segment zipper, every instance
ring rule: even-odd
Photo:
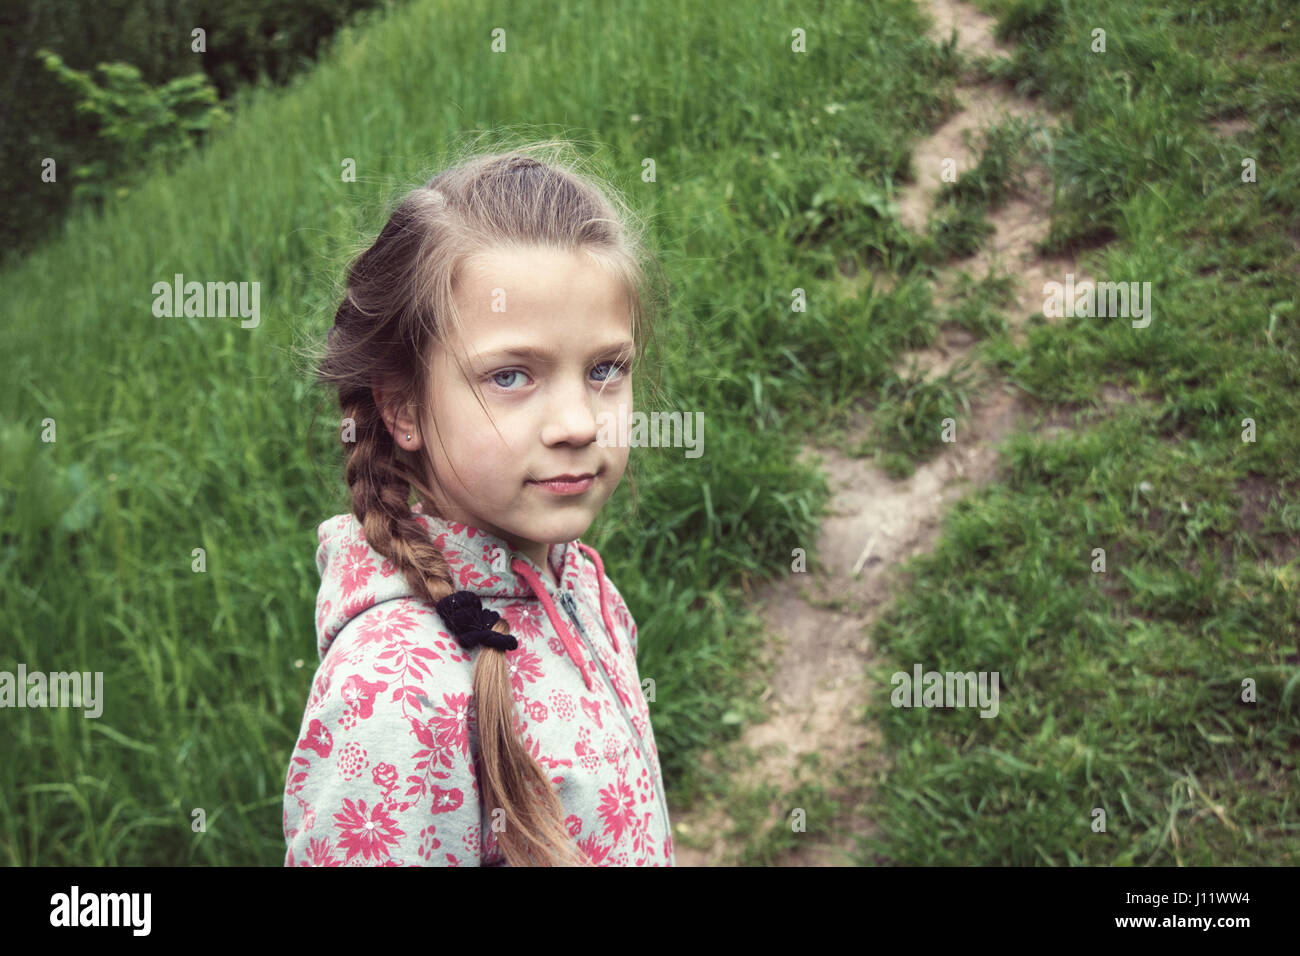
[[[600,657],[591,645],[588,635],[576,611],[576,604],[571,591],[565,590],[560,593],[560,601],[576,626],[585,646],[595,660],[608,687],[610,696],[616,704],[626,723],[631,734],[641,745],[642,759],[647,769],[651,769],[652,755],[646,742],[636,730],[617,693]],[[671,825],[663,792],[662,779],[653,784],[661,811],[665,829],[665,840],[671,836]]]
[[[615,701],[624,717],[633,736],[645,747],[644,742],[622,705],[622,701],[616,692],[600,657],[591,645],[590,639],[581,621],[576,609],[576,603],[571,592],[566,590],[560,593],[560,603],[565,609],[576,626],[584,641],[584,645],[595,660],[608,684],[611,698]]]

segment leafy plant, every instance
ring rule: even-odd
[[[134,65],[127,63],[100,63],[97,68],[103,80],[98,84],[89,73],[69,67],[58,54],[44,48],[36,54],[48,70],[80,96],[76,110],[97,120],[100,137],[114,148],[116,154],[109,160],[100,159],[74,167],[74,197],[104,198],[111,190],[123,195],[130,189],[126,184],[143,175],[155,162],[169,163],[188,153],[207,132],[228,122],[230,116],[219,104],[216,90],[201,72],[179,77],[152,88]]]

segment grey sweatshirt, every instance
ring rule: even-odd
[[[478,793],[478,742],[471,670],[478,654],[500,651],[460,647],[435,608],[414,595],[403,575],[367,544],[355,516],[343,513],[319,524],[316,560],[321,577],[316,616],[318,665],[285,782],[283,825],[287,846],[285,865],[418,866],[504,865],[504,858]],[[520,646],[507,653],[521,738],[549,776],[566,814],[565,824],[577,847],[597,866],[674,865],[672,835],[649,711],[636,666],[637,627],[596,552],[578,540],[550,546],[548,561],[561,579],[557,588],[536,565],[494,534],[424,514],[418,504],[412,510],[447,558],[457,589],[476,592],[483,607],[504,617]]]

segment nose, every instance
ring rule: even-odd
[[[567,376],[555,386],[546,413],[546,418],[542,428],[542,440],[546,445],[567,444],[584,447],[596,439],[598,432],[598,423],[593,409],[600,397],[590,384],[582,381],[580,376]]]

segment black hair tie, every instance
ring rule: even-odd
[[[496,611],[483,609],[478,595],[470,591],[457,591],[437,601],[436,606],[461,647],[468,650],[476,646],[482,646],[502,650],[514,650],[519,646],[516,637],[508,633],[504,634],[491,629],[501,617]]]

